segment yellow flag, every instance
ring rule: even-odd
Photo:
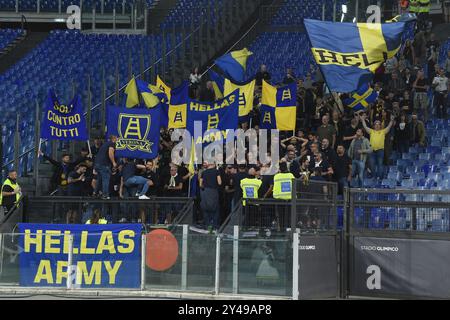
[[[127,95],[126,102],[126,107],[128,108],[132,108],[139,104],[139,100],[136,82],[134,76],[133,77],[129,82],[125,90],[125,94]]]
[[[168,101],[170,101],[171,97],[171,88],[163,82],[159,75],[157,75],[156,87],[160,90],[166,94]]]

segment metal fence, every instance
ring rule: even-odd
[[[436,190],[376,189],[349,189],[347,203],[348,214],[345,215],[350,219],[349,224],[350,229],[356,231],[369,231],[373,232],[382,231],[401,231],[424,232],[446,232],[450,231],[449,227],[450,209],[450,191]]]
[[[2,263],[0,275],[0,283],[18,283],[17,243],[19,235],[15,234],[15,223],[24,221],[37,222],[51,222],[54,212],[66,212],[53,208],[66,205],[87,208],[97,205],[113,215],[112,208],[123,209],[146,209],[147,215],[163,212],[164,206],[180,204],[180,209],[173,219],[171,226],[160,226],[168,229],[173,233],[179,244],[179,258],[173,268],[162,272],[146,269],[141,290],[161,290],[218,294],[258,294],[306,299],[361,296],[380,297],[448,297],[450,284],[446,273],[441,270],[447,263],[450,244],[450,231],[448,227],[449,201],[450,191],[431,190],[345,189],[343,208],[343,231],[338,228],[338,203],[336,196],[337,186],[332,183],[311,181],[307,186],[301,181],[296,181],[294,191],[297,196],[291,201],[282,201],[263,199],[246,201],[245,206],[239,203],[217,234],[199,232],[187,224],[180,226],[179,221],[187,221],[192,218],[193,199],[163,198],[141,201],[133,199],[100,200],[94,199],[64,199],[56,197],[31,198],[23,203],[23,211],[18,211],[6,221],[10,229],[0,229],[10,235],[1,235],[0,243],[6,246],[0,254]],[[312,216],[321,224],[300,225],[309,209],[313,212]],[[383,286],[379,285],[376,277],[381,277]],[[158,226],[147,225],[148,231]]]
[[[295,180],[293,194],[297,195],[290,200],[268,199],[247,199],[236,206],[222,226],[219,231],[228,234],[232,234],[233,226],[238,226],[243,230],[257,234],[263,234],[268,232],[286,234],[288,231],[292,233],[296,231],[301,233],[320,232],[330,231],[334,233],[337,229],[337,184],[332,182],[320,181],[309,181],[307,184],[300,180]]]
[[[112,199],[106,200],[91,198],[60,197],[56,196],[50,197],[35,197],[25,198],[23,203],[24,211],[24,221],[32,223],[84,223],[91,217],[95,210],[99,210],[101,216],[113,223],[121,223],[125,222],[140,223],[147,225],[172,225],[185,221],[189,222],[189,217],[192,217],[193,207],[193,199],[189,198],[175,198],[155,197],[148,200],[136,200],[136,198]]]

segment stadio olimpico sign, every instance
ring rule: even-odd
[[[444,240],[404,239],[389,238],[355,237],[353,243],[354,252],[350,276],[350,294],[364,296],[383,295],[395,297],[403,296],[422,297],[450,298],[450,268],[446,267],[450,264],[450,241]]]

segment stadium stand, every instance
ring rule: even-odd
[[[139,53],[142,47],[144,54],[144,62],[146,66],[150,64],[152,48],[156,50],[157,60],[162,56],[162,39],[160,35],[145,36],[135,35],[86,35],[76,31],[52,31],[44,42],[10,69],[0,76],[0,87],[2,92],[0,96],[0,102],[8,111],[4,113],[5,124],[4,129],[5,145],[8,146],[4,152],[4,161],[11,161],[13,154],[13,134],[16,115],[21,114],[21,154],[33,145],[35,102],[37,98],[43,99],[46,94],[48,88],[53,87],[58,93],[61,101],[70,101],[72,93],[72,80],[76,83],[86,103],[87,95],[87,74],[91,75],[92,91],[94,99],[93,104],[99,103],[101,98],[101,83],[102,71],[104,67],[106,74],[106,83],[108,92],[113,92],[115,84],[114,72],[116,61],[128,61],[129,52],[134,52],[131,56],[132,62],[132,73],[139,74]],[[128,76],[128,63],[119,63],[120,85],[126,85]],[[93,113],[93,124],[99,120],[99,113]],[[170,50],[172,44],[167,40],[166,50]],[[30,160],[28,169],[31,170],[32,163]],[[176,37],[180,41],[180,34]],[[64,81],[60,81],[63,74]]]
[[[104,12],[108,13],[112,13],[114,8],[119,11],[130,12],[133,4],[135,0],[104,0]],[[59,12],[59,0],[42,0],[40,3],[40,12]],[[19,0],[19,12],[37,12],[37,0]],[[102,7],[102,1],[92,0],[83,0],[82,5],[85,9],[92,10],[95,5],[96,11],[100,12]],[[0,11],[15,11],[16,7],[16,0],[0,0]],[[66,8],[70,5],[80,5],[80,0],[61,0],[61,8]],[[152,0],[146,0],[146,3],[149,7],[155,4],[156,1]]]
[[[208,5],[210,12],[209,19],[210,23],[214,24],[218,22],[222,8],[226,5],[226,1],[214,0],[202,0],[198,1],[192,0],[179,0],[173,9],[169,13],[161,24],[161,28],[171,28],[174,26],[181,26],[184,22],[187,26],[193,23],[198,26],[202,18],[206,20],[208,17]]]
[[[24,35],[24,31],[19,29],[0,29],[0,53],[10,45],[16,40],[23,35]]]
[[[248,74],[252,75],[257,73],[261,64],[265,64],[272,75],[272,83],[281,83],[285,75],[285,68],[292,67],[295,74],[299,77],[304,77],[309,70],[311,64],[315,64],[311,54],[306,34],[295,32],[268,32],[262,34],[251,44],[250,49],[254,54],[249,62],[248,69]]]

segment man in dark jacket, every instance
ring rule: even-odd
[[[85,160],[81,158],[73,162],[70,161],[70,154],[62,154],[61,161],[57,161],[46,155],[41,152],[40,151],[39,156],[41,156],[46,160],[50,162],[55,168],[55,170],[51,180],[52,186],[52,190],[57,188],[59,196],[68,196],[68,177],[70,172],[74,171],[76,166]]]

